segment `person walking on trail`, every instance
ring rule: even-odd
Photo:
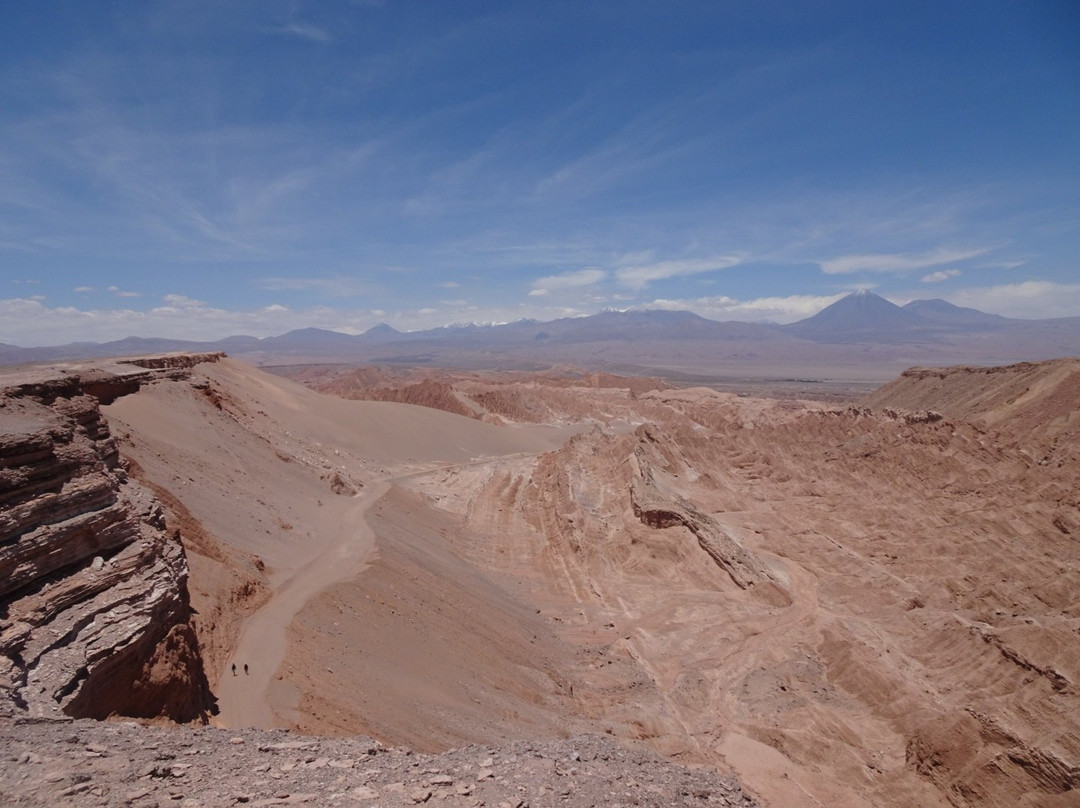
[[[243,666],[244,671],[245,675],[248,675],[248,665],[245,663]]]
[[[232,675],[235,676],[237,675],[236,663],[232,663],[231,669],[232,671]]]

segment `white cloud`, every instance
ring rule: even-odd
[[[442,288],[451,289],[460,287],[460,283],[453,281],[444,281],[438,285]]]
[[[586,268],[578,270],[540,278],[533,282],[533,287],[529,294],[531,296],[543,296],[553,292],[593,285],[603,280],[607,277],[606,271],[596,268]]]
[[[643,304],[642,308],[654,308],[672,310],[688,310],[707,318],[722,321],[765,322],[784,324],[797,321],[813,315],[843,297],[844,293],[827,296],[805,295],[795,295],[783,297],[765,297],[742,300],[723,295],[703,297],[694,299],[657,299],[649,303]]]
[[[275,33],[290,35],[296,36],[314,42],[329,42],[333,39],[328,32],[324,29],[314,25],[299,23],[293,23],[276,29]]]
[[[989,252],[993,248],[984,248],[963,250],[943,248],[920,254],[867,254],[849,255],[818,262],[825,274],[848,274],[858,272],[894,272],[901,273],[966,260]]]
[[[170,306],[183,307],[204,307],[207,305],[205,302],[191,298],[187,296],[178,294],[168,294],[163,297],[163,301]]]
[[[139,292],[127,290],[124,290],[115,285],[111,285],[106,289],[117,297],[126,298],[137,298],[143,296]]]
[[[95,287],[85,286],[78,286],[73,289],[74,292],[81,293],[91,293],[96,291]]]
[[[1032,280],[1018,283],[979,288],[972,288],[953,291],[949,294],[949,301],[957,305],[975,308],[987,312],[1016,318],[1033,319],[1080,316],[1080,283],[1066,284],[1046,281]]]
[[[930,273],[922,277],[921,281],[925,283],[935,283],[944,281],[950,278],[961,276],[962,272],[957,269],[949,269]]]
[[[1029,263],[1029,259],[1019,259],[1015,260],[1003,260],[995,262],[983,263],[978,264],[979,268],[992,269],[1004,269],[1009,270],[1018,268]]]
[[[624,266],[615,270],[615,276],[619,283],[635,289],[641,289],[654,281],[671,278],[700,274],[729,268],[740,263],[740,259],[733,256],[718,256],[714,258],[674,260]]]

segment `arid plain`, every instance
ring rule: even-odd
[[[1074,805],[1080,759],[1080,550],[1080,361],[1062,360],[1001,368],[910,371],[862,400],[846,403],[752,397],[598,374],[389,373],[373,369],[292,368],[293,381],[228,359],[196,366],[186,380],[157,382],[102,408],[134,475],[153,486],[185,540],[197,634],[223,726],[284,726],[314,734],[363,734],[424,751],[588,732],[646,744],[673,760],[730,770],[767,805]]]

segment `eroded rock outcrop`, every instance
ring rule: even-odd
[[[20,708],[32,714],[104,718],[112,714],[192,720],[205,716],[213,704],[191,626],[186,586],[188,567],[178,535],[167,533],[161,507],[150,491],[127,476],[113,439],[99,409],[99,401],[153,379],[155,374],[179,372],[204,358],[170,358],[149,370],[137,365],[115,370],[34,370],[27,379],[5,378],[0,394],[0,690]]]
[[[699,545],[721,569],[725,571],[736,585],[745,590],[752,590],[772,604],[784,606],[790,605],[791,598],[785,587],[759,558],[745,547],[713,518],[683,496],[663,494],[657,486],[647,446],[659,439],[650,427],[640,427],[641,441],[635,449],[634,456],[639,473],[631,480],[630,493],[633,512],[642,523],[654,528],[684,526],[695,536]]]

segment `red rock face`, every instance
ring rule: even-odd
[[[205,717],[212,704],[192,630],[186,586],[188,567],[178,535],[167,535],[160,506],[149,490],[127,477],[95,396],[86,395],[79,376],[65,376],[44,382],[8,387],[0,393],[0,687],[19,708],[39,716],[107,717],[111,715],[166,717],[186,721]],[[115,389],[105,377],[94,379],[91,386]]]

